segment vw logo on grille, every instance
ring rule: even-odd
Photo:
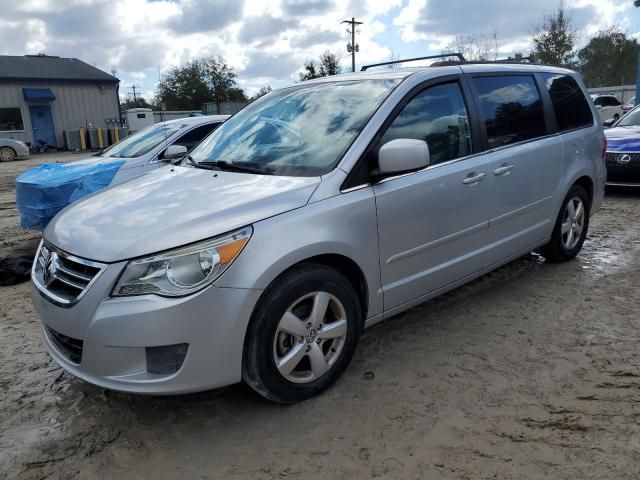
[[[46,287],[51,285],[55,279],[55,274],[58,269],[58,256],[55,252],[51,252],[49,256],[46,260],[43,270],[43,281]]]
[[[618,155],[617,160],[618,163],[621,164],[626,164],[630,162],[631,158],[629,154],[621,154],[623,155]]]

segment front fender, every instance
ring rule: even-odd
[[[252,237],[239,257],[214,285],[221,287],[265,289],[280,275],[289,268],[312,257],[329,254],[341,255],[350,259],[359,266],[365,278],[368,291],[368,313],[370,317],[382,312],[383,307],[378,255],[377,222],[374,196],[371,188],[366,187],[361,189],[331,197],[256,223]]]

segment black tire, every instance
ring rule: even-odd
[[[618,121],[620,117],[619,114],[615,114],[613,117],[614,122],[617,122]]]
[[[550,242],[541,248],[541,252],[546,259],[551,262],[563,262],[573,259],[580,251],[588,232],[591,201],[587,193],[583,187],[579,185],[573,185],[567,194],[563,202],[554,227]],[[569,249],[565,244],[563,240],[562,225],[569,201],[576,198],[580,198],[584,207],[584,221],[582,231],[576,245]]]
[[[17,156],[16,151],[9,147],[4,146],[6,147],[0,147],[0,161],[13,161],[16,157]]]
[[[357,294],[351,283],[336,270],[320,264],[306,263],[292,269],[274,281],[264,292],[253,313],[245,338],[243,356],[242,376],[245,383],[268,400],[278,403],[291,404],[306,400],[322,392],[330,386],[341,376],[353,357],[363,327],[362,308]],[[347,333],[341,350],[334,362],[324,374],[306,383],[296,383],[285,378],[277,369],[274,354],[274,343],[279,323],[287,309],[299,299],[313,292],[326,292],[338,299],[344,308],[347,321]]]

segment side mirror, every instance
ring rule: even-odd
[[[608,128],[612,127],[615,122],[615,119],[611,118],[603,122],[603,126],[606,128]]]
[[[188,151],[186,147],[182,145],[170,145],[165,151],[162,160],[171,160],[181,158],[187,155]]]
[[[379,174],[387,174],[398,173],[427,167],[430,163],[430,155],[428,146],[426,142],[422,140],[412,139],[396,139],[386,143],[379,149],[378,156]]]
[[[602,109],[602,106],[600,105],[596,105],[596,109],[598,110]]]

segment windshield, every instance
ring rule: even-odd
[[[622,127],[629,126],[636,126],[640,125],[640,108],[633,110],[621,119],[616,126]]]
[[[319,176],[332,170],[373,113],[399,80],[367,80],[334,82],[296,86],[268,94],[253,102],[224,123],[190,153],[195,162],[211,162],[222,161],[239,165],[266,167],[276,175],[307,176]]]
[[[151,151],[162,142],[170,137],[186,125],[178,123],[177,124],[161,125],[153,125],[137,132],[127,137],[118,143],[108,149],[104,150],[100,155],[121,158],[133,158],[141,156]]]

